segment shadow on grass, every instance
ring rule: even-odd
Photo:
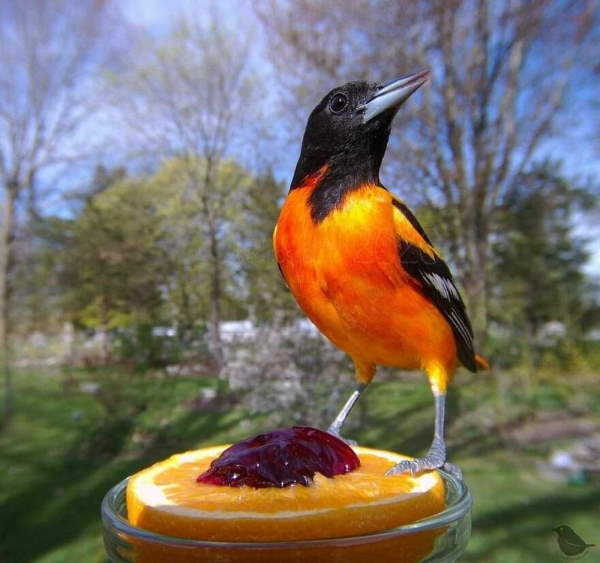
[[[475,518],[473,522],[473,542],[463,561],[483,561],[510,560],[506,554],[509,551],[518,551],[520,555],[519,561],[562,561],[552,529],[560,524],[569,523],[572,518],[588,513],[590,518],[597,519],[600,512],[600,490],[581,489],[572,491],[568,494],[549,495],[539,498],[529,498],[521,504],[487,512]],[[485,541],[477,541],[479,538],[485,537]],[[524,559],[524,554],[528,554],[529,559]]]
[[[357,431],[359,443],[400,452],[415,456],[424,454],[430,446],[433,437],[434,421],[434,400],[426,381],[417,381],[373,383],[368,395],[357,405],[357,412],[353,414],[354,420],[350,419]],[[446,404],[447,437],[451,456],[479,455],[497,448],[500,442],[499,437],[474,428],[453,435],[451,424],[461,418],[461,402],[460,389],[449,388]]]
[[[208,439],[216,433],[230,431],[244,416],[234,417],[212,412],[202,413],[187,411],[182,416],[160,429],[156,436],[144,447],[143,454],[138,457],[125,449],[134,430],[134,419],[104,419],[90,432],[82,432],[64,452],[50,464],[44,461],[44,451],[37,452],[39,462],[31,453],[27,463],[34,475],[29,486],[6,498],[2,505],[0,527],[3,536],[0,551],[0,560],[15,563],[34,561],[49,551],[73,540],[92,524],[97,523],[100,533],[100,502],[108,489],[122,479],[155,461],[178,451],[194,447],[200,439]]]

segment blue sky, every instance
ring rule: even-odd
[[[167,2],[156,0],[124,0],[119,5],[122,12],[131,23],[159,34],[167,30],[174,19],[181,13],[192,8],[191,4],[200,5],[200,6],[206,2],[190,2],[186,0],[171,0]]]
[[[233,29],[237,26],[245,26],[255,24],[250,0],[222,0],[217,3],[210,0],[143,0],[122,0],[119,4],[119,8],[128,20],[140,28],[158,36],[166,32],[179,15],[186,14],[199,15],[198,11],[209,10],[217,4],[219,14],[230,21]],[[545,149],[546,153],[563,161],[567,172],[574,175],[600,177],[600,141],[595,127],[598,123],[598,119],[592,120],[583,109],[579,100],[573,100],[570,106],[570,130],[558,140],[547,143]],[[589,247],[592,257],[586,269],[591,275],[600,276],[600,225],[587,223],[576,228],[576,233],[590,241]],[[599,87],[591,84],[586,95],[597,99]],[[580,142],[582,138],[590,141]]]
[[[241,24],[253,18],[250,0],[221,0],[217,2],[209,0],[170,0],[166,2],[159,0],[123,0],[118,4],[121,11],[130,22],[158,34],[165,32],[176,18],[183,14],[196,14],[200,11],[213,9],[216,7],[223,16]]]

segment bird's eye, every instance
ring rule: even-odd
[[[346,107],[348,103],[348,99],[346,95],[342,93],[336,93],[332,98],[329,105],[330,109],[333,113],[339,113],[343,111]]]

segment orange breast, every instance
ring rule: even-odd
[[[281,212],[274,236],[274,249],[285,279],[303,311],[332,342],[355,358],[366,362],[406,368],[419,368],[434,360],[449,366],[454,364],[456,351],[451,329],[436,308],[420,293],[401,266],[397,248],[397,240],[390,192],[373,185],[366,185],[350,193],[340,208],[333,211],[318,225],[312,220],[307,200],[315,184],[309,184],[291,191]]]

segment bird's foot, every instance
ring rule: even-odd
[[[340,434],[339,430],[335,428],[332,426],[330,426],[327,431],[328,433],[333,435],[347,444],[347,445],[352,446],[356,446],[358,445],[357,441],[350,439],[345,438]]]
[[[463,474],[461,469],[457,466],[448,462],[445,462],[444,459],[429,455],[424,458],[418,458],[414,460],[403,460],[386,472],[386,475],[391,475],[408,474],[415,475],[424,471],[441,468],[448,473],[461,481],[463,478]]]
[[[439,468],[444,465],[444,459],[435,459],[427,456],[424,458],[419,458],[412,460],[404,460],[398,463],[386,472],[386,475],[393,475],[408,474],[415,475],[425,471]]]
[[[463,479],[463,472],[458,466],[448,462],[445,462],[442,469],[456,478],[462,481]]]
[[[429,451],[425,457],[412,460],[404,460],[398,463],[385,473],[387,475],[411,474],[415,475],[424,471],[441,468],[446,462],[446,452],[444,443],[436,437]]]

